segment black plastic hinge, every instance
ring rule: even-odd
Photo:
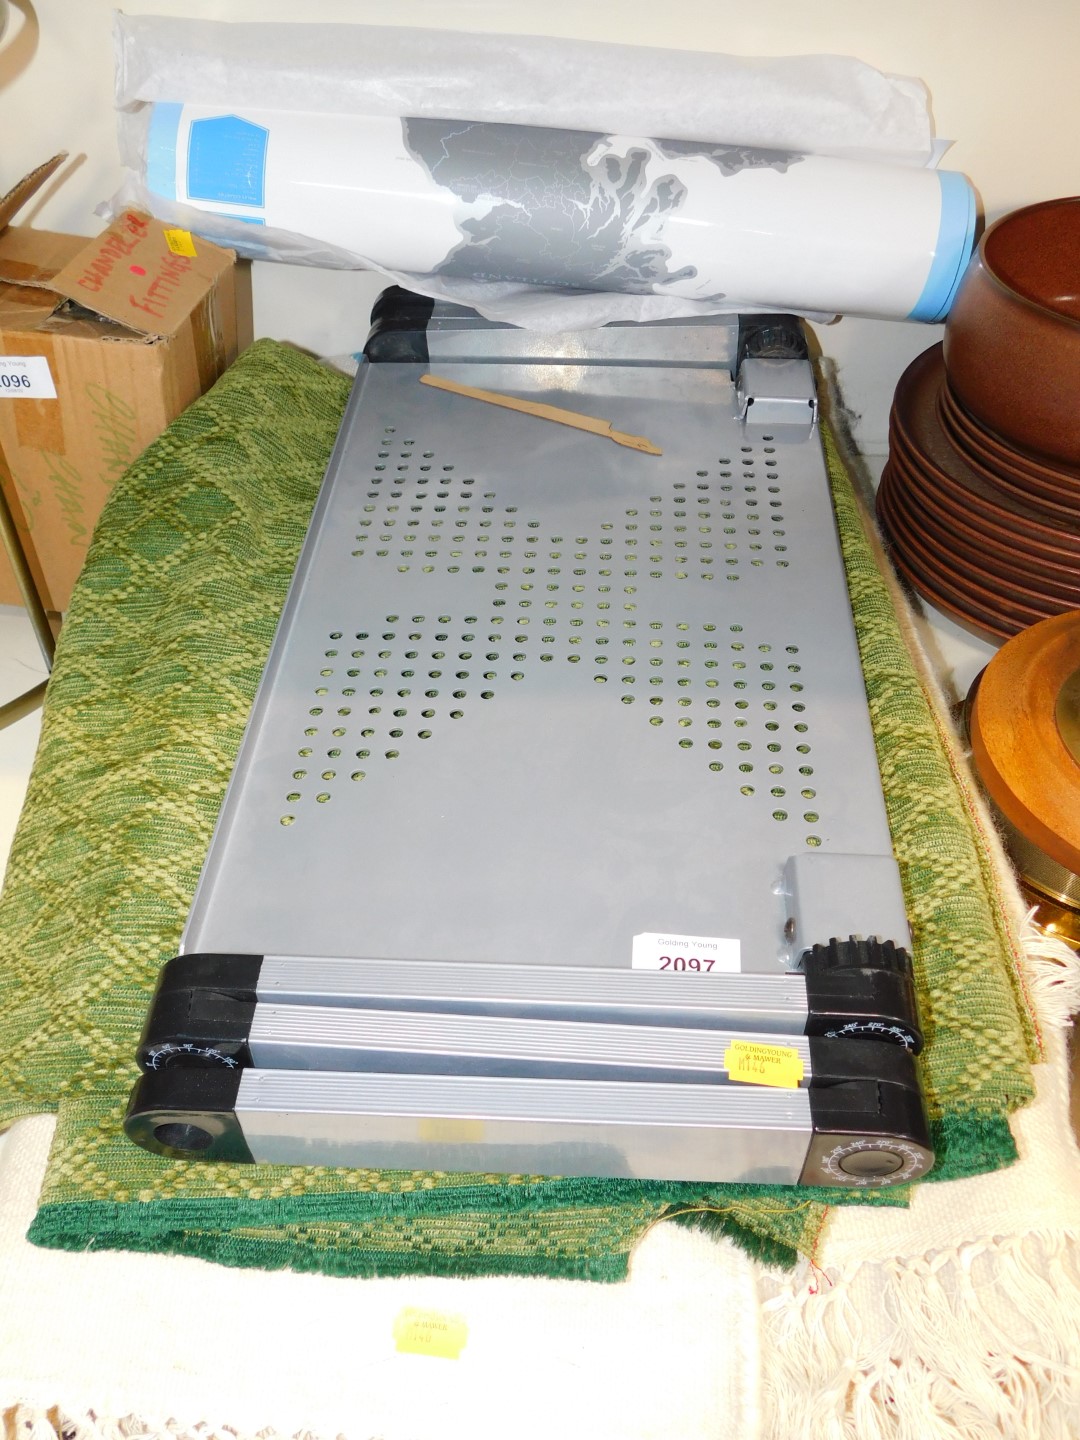
[[[431,299],[393,285],[381,293],[372,308],[371,317],[372,323],[363,352],[369,363],[427,363],[429,359],[426,329],[436,303]]]
[[[811,946],[803,956],[799,966],[805,977],[808,1014],[807,1033],[832,1038],[861,1038],[885,1040],[918,1054],[923,1045],[923,1036],[910,958],[906,950],[890,941],[849,937]]]
[[[124,1120],[124,1132],[135,1143],[152,1152],[171,1159],[254,1162],[235,1111],[241,1075],[239,1071],[177,1069],[144,1074],[134,1088]]]

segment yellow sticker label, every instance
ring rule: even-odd
[[[195,258],[197,254],[191,233],[182,229],[165,229],[163,233],[169,249],[174,254],[190,258]]]
[[[803,1062],[797,1050],[791,1047],[733,1040],[725,1049],[724,1066],[731,1081],[783,1088],[797,1089],[804,1076]]]
[[[393,1335],[397,1352],[453,1359],[458,1359],[467,1341],[467,1327],[461,1316],[408,1307],[401,1311],[394,1321]]]
[[[460,1118],[438,1117],[419,1118],[417,1130],[418,1137],[421,1141],[440,1143],[473,1143],[482,1142],[485,1137],[484,1121]]]

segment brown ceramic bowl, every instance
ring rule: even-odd
[[[1080,228],[1080,196],[1031,205],[1003,217],[986,231],[964,278],[947,322],[943,353],[951,387],[964,406],[989,429],[1009,443],[1042,456],[1074,465],[1080,463]]]

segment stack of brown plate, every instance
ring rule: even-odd
[[[1003,445],[966,412],[949,389],[940,344],[920,356],[906,371],[897,389],[890,424],[890,453],[878,493],[878,512],[896,566],[918,592],[965,625],[1001,639],[1043,619],[1080,606],[1080,475],[1044,466]]]
[[[896,567],[919,593],[967,627],[1000,640],[1044,619],[1080,607],[1080,474],[1069,406],[1061,410],[1062,397],[1075,397],[1080,341],[1075,294],[1059,301],[1060,277],[1049,274],[1049,260],[1032,277],[1016,275],[1017,255],[1037,255],[1035,240],[1049,230],[1062,237],[1080,278],[1080,200],[1067,200],[1019,211],[989,229],[963,284],[942,345],[935,346],[913,361],[897,387],[890,422],[890,452],[878,495],[878,513]],[[1016,394],[1001,389],[1003,351],[986,361],[990,335],[999,347],[1013,344]],[[1034,358],[1059,343],[1058,365],[1038,375],[1039,394],[1025,404],[1024,387],[1033,383]],[[1048,409],[1042,426],[1031,430],[1031,414],[1042,403]],[[1061,265],[1060,245],[1052,251],[1054,266]],[[1038,453],[1032,447],[1032,434],[1043,442]],[[992,267],[1008,272],[1006,282]]]

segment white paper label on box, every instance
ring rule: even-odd
[[[0,398],[54,399],[58,396],[47,358],[42,356],[0,356]]]
[[[739,973],[741,969],[740,940],[733,938],[681,935],[668,932],[646,932],[633,936],[631,966],[635,969],[659,970],[669,973],[689,973],[700,974]]]

